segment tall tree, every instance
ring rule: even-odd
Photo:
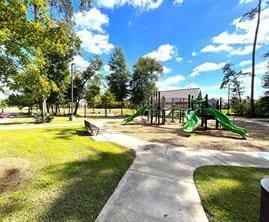
[[[93,112],[94,112],[95,106],[98,101],[98,97],[100,100],[100,96],[101,84],[99,76],[96,76],[88,85],[86,89],[85,98],[88,104],[88,106],[93,108]]]
[[[131,99],[132,102],[136,105],[140,105],[145,103],[150,97],[152,95],[156,92],[157,88],[156,87],[156,83],[158,79],[158,75],[163,72],[163,68],[161,64],[156,60],[152,58],[146,57],[141,57],[143,58],[139,58],[138,62],[134,65],[134,68],[130,83]]]
[[[100,57],[96,56],[90,60],[89,63],[88,67],[83,71],[78,71],[75,73],[74,84],[74,93],[75,109],[73,114],[76,115],[79,106],[79,102],[83,99],[85,98],[87,86],[91,81],[92,79],[94,82],[95,77],[98,76],[98,71],[102,70],[103,63],[102,59]],[[67,98],[71,98],[71,88],[70,84],[67,88],[66,96]]]
[[[269,70],[268,71],[264,74],[263,79],[263,87],[265,90],[265,96],[268,97],[269,97]],[[265,58],[269,58],[269,52],[264,55]],[[268,70],[269,68],[269,63],[268,61],[268,66],[267,64]]]
[[[108,88],[101,97],[101,101],[103,106],[104,104],[105,112],[105,117],[107,117],[107,109],[110,109],[112,105],[115,101],[115,97],[114,96],[110,91]]]
[[[255,116],[255,112],[254,95],[255,72],[256,54],[256,48],[259,30],[260,25],[261,7],[262,0],[258,0],[258,5],[254,8],[252,9],[248,12],[243,15],[243,18],[248,18],[249,20],[253,20],[256,16],[257,14],[257,20],[254,38],[253,44],[252,57],[252,65],[251,82],[251,89],[250,102],[250,106],[251,116],[253,117]]]
[[[221,89],[225,88],[230,87],[234,97],[238,98],[238,99],[241,104],[242,98],[242,96],[244,92],[244,90],[239,79],[239,78],[242,74],[242,72],[236,72],[236,71],[232,69],[232,65],[230,64],[225,64],[225,65],[222,69],[224,76],[220,86]]]
[[[110,73],[107,78],[109,87],[111,92],[115,95],[116,100],[121,103],[121,115],[123,115],[123,111],[124,101],[128,94],[128,86],[129,74],[126,61],[125,56],[121,48],[117,47],[113,50],[113,51],[111,55],[110,62],[109,60]]]

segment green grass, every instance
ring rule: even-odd
[[[194,175],[195,183],[198,189],[204,208],[209,220],[213,222],[255,222],[259,221],[260,197],[260,180],[269,174],[269,169],[263,169],[243,167],[205,166],[197,169]]]
[[[134,159],[134,153],[131,151],[110,143],[100,142],[95,142],[85,134],[85,130],[79,127],[54,127],[56,128],[1,131],[0,138],[0,160],[4,158],[17,158],[18,166],[12,166],[20,168],[21,159],[25,160],[30,163],[31,168],[27,168],[27,173],[31,174],[30,179],[21,182],[20,186],[4,189],[0,189],[0,221],[94,221],[107,200],[113,192],[119,181]]]

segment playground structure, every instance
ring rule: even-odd
[[[205,99],[199,99],[193,100],[191,101],[192,105],[192,108],[190,108],[185,111],[185,115],[186,115],[188,120],[183,127],[183,131],[186,132],[193,132],[199,127],[201,120],[200,118],[202,118],[202,126],[204,122],[205,123],[207,128],[207,120],[210,119],[215,119],[216,121],[216,128],[218,128],[219,124],[225,129],[238,134],[242,136],[244,139],[247,135],[247,130],[234,124],[229,118],[229,117],[224,114],[220,111],[216,109],[208,107],[208,102],[207,98]],[[193,107],[194,104],[199,106],[198,108],[194,110]]]
[[[191,107],[191,99],[201,98],[202,94],[200,88],[192,88],[190,89],[185,89],[165,91],[158,91],[155,95],[151,97],[147,104],[139,109],[132,115],[126,118],[124,121],[126,123],[133,121],[136,117],[141,116],[147,116],[146,123],[153,125],[164,125],[168,119],[173,122],[178,119],[180,122],[184,122],[185,115],[184,113],[187,109]]]
[[[191,89],[186,89],[166,91],[160,91],[150,98],[150,101],[144,106],[139,109],[132,115],[124,119],[124,123],[128,123],[132,121],[137,117],[146,117],[146,119],[143,119],[143,123],[154,125],[163,125],[169,120],[174,123],[176,119],[177,120],[186,124],[182,127],[184,132],[193,132],[201,125],[207,131],[208,125],[208,120],[215,120],[215,128],[219,129],[221,125],[224,129],[229,130],[240,135],[245,138],[247,134],[247,130],[243,128],[237,126],[230,120],[228,116],[224,115],[221,111],[222,107],[222,99],[216,100],[208,100],[208,96],[207,94],[203,100],[201,90],[198,88],[193,88]],[[187,120],[185,121],[185,117]]]

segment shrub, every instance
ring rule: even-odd
[[[38,113],[34,115],[35,124],[36,123],[50,123],[54,118],[54,116],[48,113],[48,114],[44,116],[44,119],[43,116],[41,113]]]

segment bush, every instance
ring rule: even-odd
[[[245,99],[240,102],[239,99],[235,98],[233,98],[231,102],[231,105],[232,109],[235,114],[235,115],[244,116],[249,116],[250,114],[250,103],[249,99]]]
[[[54,116],[48,113],[46,116],[45,115],[43,120],[43,115],[40,113],[38,113],[34,115],[35,124],[36,123],[50,123],[54,118]]]
[[[261,117],[269,117],[269,97],[264,97],[260,98],[260,99],[256,101],[255,106],[255,110],[256,116]]]

